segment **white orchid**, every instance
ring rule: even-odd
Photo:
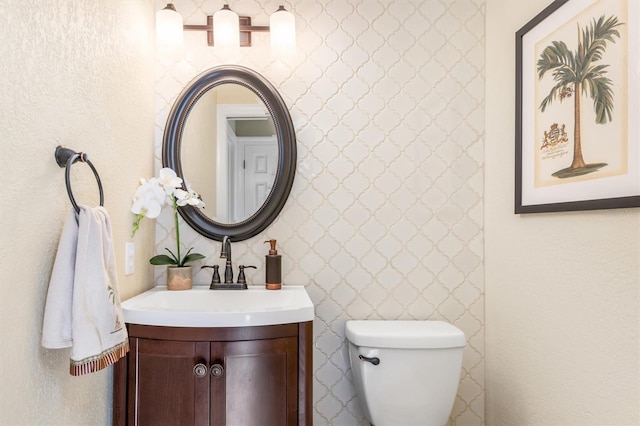
[[[166,203],[167,196],[164,189],[160,186],[157,178],[153,178],[148,181],[141,179],[141,184],[137,189],[134,195],[134,200],[131,210],[134,214],[153,219],[158,217],[161,211],[161,209]]]
[[[196,207],[204,207],[204,203],[198,194],[194,191],[190,189],[186,191],[182,189],[176,189],[174,193],[176,200],[178,206],[182,206],[189,205]]]
[[[182,178],[178,177],[175,171],[170,168],[162,168],[159,173],[157,180],[159,184],[163,187],[167,195],[172,195],[177,188],[181,188],[182,184]]]
[[[186,191],[182,187],[183,180],[170,168],[161,168],[159,176],[148,180],[142,179],[134,195],[131,211],[137,216],[133,224],[132,238],[139,228],[141,220],[145,217],[153,219],[158,217],[164,205],[172,204],[176,231],[176,254],[167,248],[166,249],[172,256],[158,255],[151,258],[150,262],[155,265],[169,265],[184,266],[186,263],[204,258],[201,254],[191,253],[192,248],[188,250],[184,257],[181,256],[180,245],[180,238],[178,216],[178,206],[190,205],[196,207],[204,207],[204,203],[198,194],[188,186]]]

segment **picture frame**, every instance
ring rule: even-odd
[[[640,55],[639,26],[640,2],[633,0],[556,0],[516,32],[515,214],[640,207]]]

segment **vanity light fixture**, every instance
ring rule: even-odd
[[[295,19],[293,14],[285,9],[282,5],[270,16],[270,26],[251,26],[251,18],[247,16],[239,16],[229,8],[229,5],[225,4],[222,9],[217,12],[212,16],[208,15],[206,25],[183,25],[185,31],[207,31],[207,42],[208,46],[214,46],[214,39],[216,46],[221,47],[237,46],[246,47],[251,46],[251,32],[271,32],[271,47],[280,52],[289,52],[295,49],[296,40],[295,33]],[[238,34],[239,44],[235,41],[236,39],[232,34]]]
[[[176,10],[172,3],[168,3],[165,7],[156,13],[156,40],[158,47],[164,50],[178,50],[182,49],[183,43],[183,20],[181,15]]]

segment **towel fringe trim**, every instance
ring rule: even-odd
[[[71,360],[70,365],[70,374],[73,376],[78,376],[98,371],[103,369],[113,364],[126,355],[129,350],[129,343],[128,338],[125,341],[103,352],[99,355],[78,361]]]

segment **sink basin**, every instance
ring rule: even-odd
[[[234,327],[270,325],[311,321],[314,317],[314,307],[304,287],[300,286],[284,285],[281,290],[267,290],[262,286],[251,286],[246,290],[209,290],[208,286],[194,286],[191,290],[177,291],[170,291],[163,287],[156,287],[125,301],[121,304],[125,322],[133,324],[181,327]]]

